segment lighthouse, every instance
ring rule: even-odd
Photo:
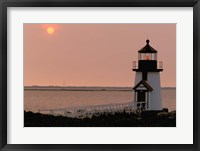
[[[147,39],[146,42],[146,46],[145,46],[141,49],[138,52],[138,62],[134,61],[133,62],[133,68],[132,70],[136,72],[135,80],[135,84],[133,89],[134,95],[134,104],[137,110],[142,111],[147,110],[151,111],[155,111],[162,110],[161,88],[160,79],[160,72],[163,71],[163,65],[161,61],[157,63],[157,50],[150,46],[150,40]]]

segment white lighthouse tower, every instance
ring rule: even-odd
[[[134,89],[133,87],[134,93],[134,104],[137,109],[141,111],[146,110],[151,110],[149,111],[158,110],[162,110],[161,88],[160,81],[160,72],[163,71],[162,64],[162,62],[157,63],[157,51],[149,45],[149,41],[147,38],[146,42],[146,46],[142,48],[142,49],[138,51],[138,62],[134,61],[133,64],[133,71],[136,71],[135,84]]]

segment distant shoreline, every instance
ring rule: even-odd
[[[66,87],[58,86],[24,86],[24,90],[39,91],[133,91],[133,88],[131,87],[81,87],[71,86],[67,87],[66,85]],[[176,89],[176,87],[163,87],[160,89]]]
[[[23,90],[32,91],[133,91],[131,90],[83,90],[79,89],[75,90],[67,89],[25,89]]]

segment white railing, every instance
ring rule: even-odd
[[[147,102],[135,102],[135,106],[138,111],[142,111],[146,110],[146,108]]]
[[[136,61],[132,61],[132,69],[138,69],[138,65]]]
[[[163,62],[161,61],[159,61],[157,65],[158,70],[159,69],[163,69]]]
[[[86,117],[91,117],[93,115],[98,115],[104,113],[108,113],[125,112],[134,112],[136,108],[134,102],[127,102],[129,103],[111,104],[100,105],[92,106],[87,106],[69,107],[65,108],[47,109],[40,109],[39,112],[44,114],[59,115],[71,117],[75,117],[79,118]]]

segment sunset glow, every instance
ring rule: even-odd
[[[132,62],[138,60],[138,51],[146,45],[147,33],[150,40],[151,46],[157,50],[159,54],[156,59],[163,62],[165,69],[161,74],[161,85],[167,87],[172,87],[176,86],[176,24],[53,24],[48,23],[44,24],[24,24],[24,85],[28,86],[35,85],[50,86],[48,85],[58,86],[63,85],[64,80],[66,86],[133,86],[133,81],[135,78],[135,74],[132,70]],[[142,60],[153,60],[155,58],[147,53],[148,56],[142,56]]]

